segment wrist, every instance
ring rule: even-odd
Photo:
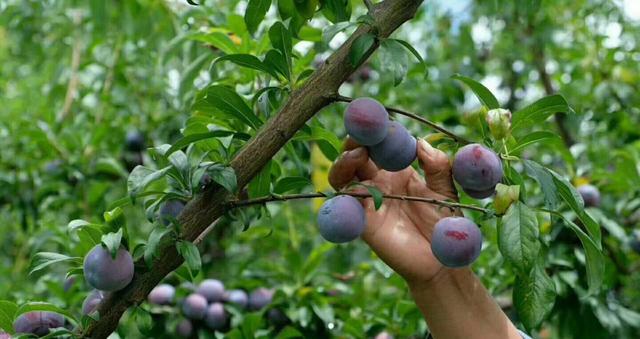
[[[475,276],[469,267],[459,268],[451,268],[443,267],[436,274],[428,279],[415,279],[407,280],[408,286],[412,294],[418,293],[422,294],[429,291],[439,291],[444,288],[449,289],[466,285],[474,281]]]

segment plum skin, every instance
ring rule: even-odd
[[[192,336],[193,330],[193,325],[190,320],[186,319],[182,319],[177,325],[176,328],[176,332],[179,336],[187,338]]]
[[[216,302],[211,304],[207,309],[205,317],[205,322],[208,327],[212,329],[217,330],[222,329],[226,324],[228,318],[223,306],[221,303]]]
[[[145,144],[144,135],[140,131],[136,130],[131,130],[127,132],[125,139],[125,143],[126,149],[132,152],[141,152],[144,148],[144,142]]]
[[[242,290],[231,290],[225,294],[225,296],[224,301],[236,304],[242,308],[246,308],[248,304],[248,296],[246,292]]]
[[[82,306],[82,315],[88,315],[92,313],[97,309],[100,304],[109,294],[108,292],[104,292],[99,290],[94,290],[84,299]]]
[[[386,137],[379,143],[368,147],[370,157],[377,166],[382,169],[393,172],[402,170],[410,166],[412,162],[416,159],[417,153],[417,140],[410,134],[406,128],[397,122],[392,121],[388,123],[388,132]]]
[[[440,263],[447,267],[454,268],[458,268],[467,266],[474,262],[480,254],[482,245],[482,234],[476,224],[467,218],[459,217],[447,217],[439,220],[435,225],[431,241],[431,250]]]
[[[147,299],[151,304],[162,305],[170,305],[173,301],[175,294],[175,289],[172,285],[166,284],[160,284],[153,289],[149,294]]]
[[[16,333],[30,333],[39,336],[47,335],[52,328],[64,327],[64,317],[61,315],[56,313],[43,311],[32,311],[20,315],[13,323],[14,329]]]
[[[206,313],[207,307],[207,299],[201,295],[196,293],[192,293],[183,301],[182,308],[183,312],[188,318],[198,320],[203,319]]]
[[[223,300],[225,292],[224,285],[221,281],[214,279],[206,279],[201,282],[196,291],[199,294],[206,298],[207,301],[211,303],[214,302],[218,302]]]
[[[248,305],[250,310],[256,311],[261,309],[265,307],[271,303],[275,291],[265,288],[258,288],[250,293]]]
[[[479,144],[469,144],[459,149],[454,158],[452,169],[453,177],[467,193],[474,198],[479,199],[486,198],[490,196],[494,193],[496,185],[502,180],[503,174],[502,164],[500,158],[492,151]]]
[[[587,184],[586,185],[582,185],[577,188],[578,192],[582,196],[584,203],[586,207],[598,207],[600,204],[600,193],[597,187]]]
[[[85,278],[88,284],[99,290],[106,291],[115,291],[120,290],[128,285],[132,280],[134,273],[134,266],[133,259],[129,252],[123,248],[118,249],[115,260],[111,256],[108,250],[98,244],[86,255],[83,266]]]
[[[382,104],[371,98],[358,98],[349,103],[345,112],[344,121],[346,131],[355,141],[361,145],[373,145],[382,141],[387,134],[388,113]]]
[[[351,196],[345,195],[340,195],[325,201],[319,210],[317,220],[321,236],[328,241],[335,243],[342,243],[351,241],[359,237],[364,232],[366,221],[364,209],[358,200]]]
[[[184,208],[186,204],[180,200],[167,200],[162,206],[159,211],[159,217],[160,221],[163,225],[168,226],[173,222],[177,220],[177,218]]]

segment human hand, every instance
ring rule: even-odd
[[[376,212],[372,198],[361,200],[366,212],[367,225],[362,237],[381,259],[408,281],[409,285],[427,283],[443,271],[443,267],[431,251],[430,242],[435,223],[442,218],[461,214],[446,207],[420,202],[386,199],[380,209]],[[417,142],[417,156],[420,166],[424,170],[426,181],[412,166],[397,172],[389,172],[378,168],[369,157],[367,149],[356,144],[350,138],[345,145],[346,152],[332,165],[329,176],[330,183],[336,189],[341,189],[353,181],[358,181],[363,184],[375,186],[386,194],[414,196],[443,200],[458,200],[451,174],[451,167],[447,154],[434,148],[422,139]]]

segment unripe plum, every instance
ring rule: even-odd
[[[181,213],[185,206],[185,204],[182,200],[169,200],[164,203],[161,207],[159,211],[159,218],[161,223],[166,226],[170,225],[177,220],[178,215]]]
[[[84,299],[82,306],[82,315],[88,315],[92,313],[97,309],[99,305],[109,293],[98,290],[94,290]]]
[[[249,309],[256,311],[261,309],[265,307],[271,303],[274,294],[273,290],[265,288],[258,288],[250,293],[249,298]]]
[[[186,319],[184,319],[180,321],[176,327],[176,331],[177,335],[181,337],[188,338],[192,336],[193,332],[193,325],[190,320]]]
[[[144,149],[145,139],[143,133],[138,130],[131,130],[127,132],[125,140],[125,145],[126,149],[132,152],[140,152]]]
[[[438,221],[435,225],[431,241],[431,250],[441,264],[447,267],[456,268],[467,266],[476,260],[480,253],[482,245],[482,235],[477,225],[469,219],[461,217],[446,217]]]
[[[205,322],[208,327],[215,330],[220,330],[226,325],[228,318],[223,306],[221,303],[216,302],[210,305],[207,309],[205,317]]]
[[[585,207],[598,207],[600,204],[600,193],[597,187],[589,184],[584,185],[580,185],[577,189],[579,193],[582,197],[584,201]]]
[[[222,301],[225,293],[224,286],[222,282],[218,280],[214,279],[206,279],[201,282],[196,292],[197,293],[205,297],[208,302],[217,302]]]
[[[207,299],[199,294],[193,293],[188,296],[182,303],[182,310],[185,316],[191,319],[199,320],[204,318],[207,310]]]
[[[242,308],[246,308],[248,303],[248,296],[246,292],[238,289],[239,290],[232,290],[226,293],[224,298],[226,302],[228,302],[236,304],[240,307]]]
[[[406,128],[397,122],[393,121],[388,123],[388,132],[385,138],[379,143],[369,147],[369,154],[374,163],[380,168],[385,170],[394,172],[402,170],[408,167],[416,159],[417,153],[417,141],[409,132]]]
[[[348,106],[345,112],[344,122],[347,132],[355,141],[361,145],[373,145],[382,141],[386,137],[388,126],[388,113],[382,104],[371,98],[359,98],[352,101]]]
[[[134,273],[134,266],[133,259],[129,252],[123,248],[118,249],[115,260],[111,256],[108,250],[98,244],[88,253],[84,260],[84,273],[87,283],[98,290],[107,291],[115,291],[120,290],[128,285],[132,280]]]
[[[166,284],[162,284],[157,286],[150,292],[148,296],[148,300],[151,304],[162,305],[168,305],[172,303],[175,295],[175,289],[172,285]]]
[[[318,215],[318,219],[319,231],[322,237],[328,241],[335,243],[342,243],[352,241],[361,235],[365,228],[366,221],[364,209],[358,200],[351,196],[347,195],[340,195],[325,201],[319,210]]]
[[[13,323],[14,329],[16,333],[33,334],[40,337],[49,334],[50,329],[62,327],[64,326],[64,317],[61,315],[56,313],[43,311],[32,311],[20,315]]]
[[[473,198],[482,199],[491,196],[495,191],[495,186],[502,180],[503,174],[502,164],[500,159],[497,154],[479,144],[469,144],[459,149],[455,156],[452,167],[453,177],[467,193]]]

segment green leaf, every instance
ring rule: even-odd
[[[513,298],[515,307],[522,322],[529,331],[537,327],[552,309],[553,307],[556,295],[555,286],[552,279],[546,273],[544,269],[540,264],[536,264],[533,270],[523,276],[518,276],[516,279],[513,292]]]
[[[170,155],[174,152],[178,150],[182,149],[191,144],[195,142],[212,138],[225,137],[235,134],[231,131],[217,130],[219,131],[215,131],[203,133],[198,133],[187,135],[183,137],[177,141],[166,151],[165,155]]]
[[[327,19],[333,23],[337,23],[350,20],[352,9],[351,0],[322,0],[320,1],[323,14]]]
[[[559,198],[553,178],[551,174],[547,172],[543,166],[532,160],[524,159],[523,163],[526,174],[531,178],[537,181],[540,185],[544,195],[545,205],[548,209],[555,209],[559,202]]]
[[[154,228],[149,236],[148,241],[145,248],[144,255],[144,259],[146,264],[150,267],[152,263],[153,259],[156,255],[160,245],[164,237],[172,232],[171,227],[167,227],[163,225]]]
[[[279,179],[274,188],[274,193],[278,194],[282,194],[286,192],[299,189],[307,186],[311,184],[310,179],[303,177],[286,177]]]
[[[407,72],[408,68],[408,56],[404,49],[403,45],[392,39],[386,39],[381,42],[381,69],[383,73],[388,73],[392,75],[394,80],[394,87],[401,83]]]
[[[604,256],[599,246],[581,229],[577,225],[560,214],[558,215],[563,219],[567,226],[575,232],[582,244],[585,251],[586,262],[587,280],[589,288],[589,293],[593,294],[599,291],[603,281],[605,269],[605,265]]]
[[[369,51],[373,46],[375,42],[375,37],[372,33],[367,33],[357,37],[353,42],[350,49],[349,58],[351,65],[355,68],[365,61],[365,57],[368,56]]]
[[[291,76],[290,69],[285,58],[278,50],[272,49],[267,52],[265,56],[264,62],[265,66],[269,68],[282,75],[285,79],[290,80]]]
[[[569,106],[566,100],[560,95],[552,95],[543,98],[524,108],[517,111],[513,114],[512,125],[512,132],[523,126],[531,126],[544,121],[551,115],[555,113],[569,113],[574,111]]]
[[[273,47],[277,50],[283,55],[287,65],[291,66],[292,40],[291,32],[286,28],[282,22],[277,22],[272,25],[268,32],[269,38]]]
[[[196,100],[192,109],[207,112],[211,112],[223,114],[227,117],[237,120],[257,130],[262,125],[262,121],[255,115],[253,111],[237,93],[232,89],[228,87],[220,85],[213,85],[206,88]]]
[[[377,187],[369,185],[362,185],[360,186],[364,186],[371,195],[374,202],[375,209],[378,210],[382,205],[384,200],[382,191],[380,191]]]
[[[399,39],[386,39],[396,42],[401,45],[405,48],[412,54],[413,54],[420,63],[424,63],[424,59],[422,57],[415,48],[406,41]]]
[[[209,33],[196,33],[188,35],[187,38],[193,40],[203,42],[217,48],[226,54],[233,54],[238,53],[237,47],[227,34],[220,32],[211,32]]]
[[[19,306],[15,313],[14,317],[18,317],[20,315],[28,312],[37,311],[46,311],[60,314],[64,316],[75,323],[78,323],[77,319],[73,315],[72,313],[65,310],[53,304],[45,302],[29,302]]]
[[[249,0],[244,17],[244,21],[248,31],[253,35],[264,18],[267,12],[271,5],[271,0]]]
[[[266,66],[261,60],[254,56],[249,54],[229,54],[218,58],[214,61],[214,65],[222,61],[230,61],[238,65],[243,67],[252,69],[267,73],[273,76],[273,77],[277,77],[277,75],[273,68]]]
[[[539,233],[539,227],[535,212],[524,204],[518,201],[511,205],[502,219],[498,226],[498,242],[499,248],[503,256],[515,267],[523,274],[527,274],[531,270],[535,263],[540,250]]]
[[[103,235],[101,241],[106,247],[114,260],[116,258],[117,252],[120,247],[122,238],[123,230],[121,227],[117,232],[113,233],[108,233]]]
[[[127,184],[129,195],[134,198],[147,186],[152,182],[160,179],[166,175],[166,173],[173,167],[169,166],[162,169],[155,171],[149,168],[140,165],[136,166],[130,174],[127,180]]]
[[[232,193],[236,192],[237,188],[237,179],[234,171],[232,167],[215,166],[208,169],[207,172],[210,176],[213,181],[219,184],[223,187],[229,192]]]
[[[556,141],[561,141],[561,138],[553,132],[545,131],[537,131],[527,135],[519,140],[516,145],[509,150],[510,154],[515,154],[526,147],[535,143],[547,141],[551,140]]]
[[[153,322],[151,314],[141,307],[135,307],[133,312],[135,324],[136,324],[138,329],[142,334],[146,335],[150,335],[150,332],[153,327]]]
[[[545,169],[551,174],[558,193],[560,196],[574,212],[580,220],[585,226],[587,231],[599,250],[602,250],[601,241],[601,231],[600,226],[584,208],[584,203],[581,196],[568,180],[552,170]]]
[[[481,103],[489,109],[493,109],[500,108],[499,102],[491,92],[484,86],[480,83],[472,79],[459,74],[456,74],[451,77],[466,84],[474,93]]]
[[[286,327],[279,331],[277,337],[276,335],[275,339],[283,339],[300,338],[304,337],[302,333],[293,327],[291,326],[286,326]]]
[[[311,281],[314,276],[319,273],[318,268],[322,263],[325,258],[326,253],[334,247],[334,244],[327,243],[320,246],[316,246],[307,258],[300,272],[302,277],[305,282]]]
[[[322,34],[322,38],[324,42],[328,43],[329,42],[333,39],[336,34],[349,28],[352,27],[356,26],[357,24],[353,22],[340,22],[333,25],[326,26],[323,30]]]
[[[82,264],[82,257],[72,257],[57,253],[51,252],[39,252],[34,255],[31,262],[29,274],[33,274],[49,266],[49,265],[63,262],[68,261],[73,261],[77,264]]]
[[[189,162],[185,153],[181,151],[177,151],[168,155],[168,159],[173,166],[185,177],[187,177],[189,172],[190,168]]]
[[[0,329],[1,329],[9,333],[14,333],[13,325],[13,321],[18,307],[15,303],[5,300],[0,300]]]
[[[179,254],[184,258],[187,265],[193,276],[197,275],[201,268],[201,259],[200,254],[195,244],[187,241],[178,241],[176,245]]]
[[[271,169],[272,163],[270,160],[261,170],[258,174],[249,184],[248,188],[249,196],[253,198],[264,196],[269,194],[270,190],[271,180]]]

